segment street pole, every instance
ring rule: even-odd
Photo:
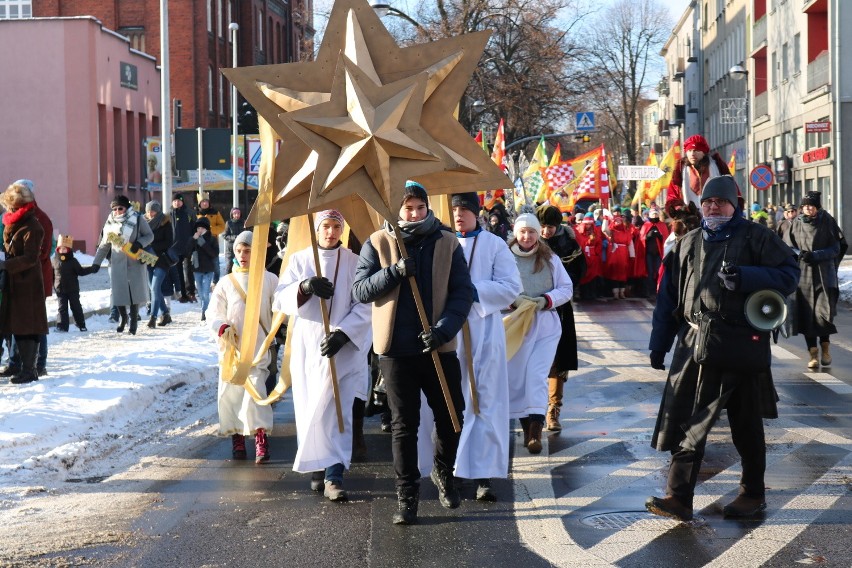
[[[198,167],[198,192],[197,201],[200,202],[204,195],[203,165],[203,127],[197,127],[197,145]]]
[[[171,117],[170,107],[171,103],[169,69],[168,17],[168,0],[160,0],[160,29],[161,85],[161,124],[160,128],[162,161],[162,202],[163,211],[168,213],[171,209],[172,184],[171,135]]]
[[[237,174],[238,170],[238,154],[237,150],[238,144],[237,93],[236,87],[232,82],[231,91],[232,113],[232,207],[237,208],[239,204],[239,194]],[[239,24],[233,22],[228,25],[232,36],[232,54],[233,68],[238,68],[238,62],[237,33],[239,29]]]

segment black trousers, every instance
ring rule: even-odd
[[[70,304],[71,313],[74,319],[74,323],[80,328],[85,327],[85,319],[80,300],[79,292],[76,293],[66,294],[57,293],[59,322],[58,325],[61,329],[68,330],[69,326],[69,314],[68,310]]]
[[[764,497],[765,493],[764,477],[766,466],[766,450],[763,421],[757,406],[756,381],[748,380],[733,390],[726,407],[733,442],[741,459],[742,471],[739,493],[758,498]],[[673,450],[667,485],[667,494],[675,496],[685,504],[691,506],[700,468],[704,454],[704,443],[694,451],[681,449]]]
[[[434,450],[435,467],[442,471],[451,473],[454,467],[461,433],[455,433],[431,355],[423,354],[406,357],[379,357],[379,366],[385,379],[388,403],[391,411],[393,465],[396,476],[396,485],[398,489],[417,487],[421,476],[418,466],[417,439],[420,420],[421,391],[425,394],[426,400],[433,412],[437,437]],[[461,386],[461,375],[460,366],[456,353],[439,354],[451,397],[460,425],[463,419],[464,401]]]

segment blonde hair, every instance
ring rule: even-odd
[[[534,254],[534,266],[533,273],[538,273],[548,265],[551,257],[554,254],[549,246],[539,235],[537,242],[537,248]],[[518,243],[517,237],[513,236],[508,243],[509,248]]]
[[[33,193],[26,185],[18,183],[10,184],[2,195],[2,202],[5,207],[10,210],[15,210],[35,200]]]

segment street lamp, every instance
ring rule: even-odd
[[[749,102],[750,92],[748,83],[746,81],[745,92],[745,122],[746,126],[745,130],[746,164],[746,177],[750,169],[749,158],[751,154],[750,149],[751,148],[750,133],[751,127],[749,113]],[[741,64],[734,64],[729,70],[729,75],[736,81],[748,80],[749,71]],[[732,175],[736,176],[736,172],[732,172]]]
[[[418,28],[422,27],[419,22],[418,22],[405,13],[393,7],[387,3],[378,2],[371,0],[370,5],[376,14],[381,18],[389,15],[401,18],[407,21]]]
[[[231,87],[232,119],[232,207],[237,208],[239,203],[237,171],[238,162],[237,157],[238,124],[237,105],[237,90],[233,82]],[[233,68],[238,68],[238,63],[237,33],[239,29],[239,24],[235,22],[231,22],[228,28],[231,33]]]

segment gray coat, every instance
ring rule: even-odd
[[[149,225],[142,215],[131,208],[126,211],[124,215],[117,218],[112,214],[108,217],[101,235],[101,243],[97,249],[93,264],[99,266],[109,253],[110,257],[111,304],[117,306],[128,306],[147,302],[149,294],[148,276],[146,266],[139,261],[127,255],[121,248],[106,241],[106,234],[119,232],[127,243],[137,243],[140,248],[146,247],[152,243],[154,237]],[[135,220],[135,227],[132,221],[127,225],[132,215]]]

